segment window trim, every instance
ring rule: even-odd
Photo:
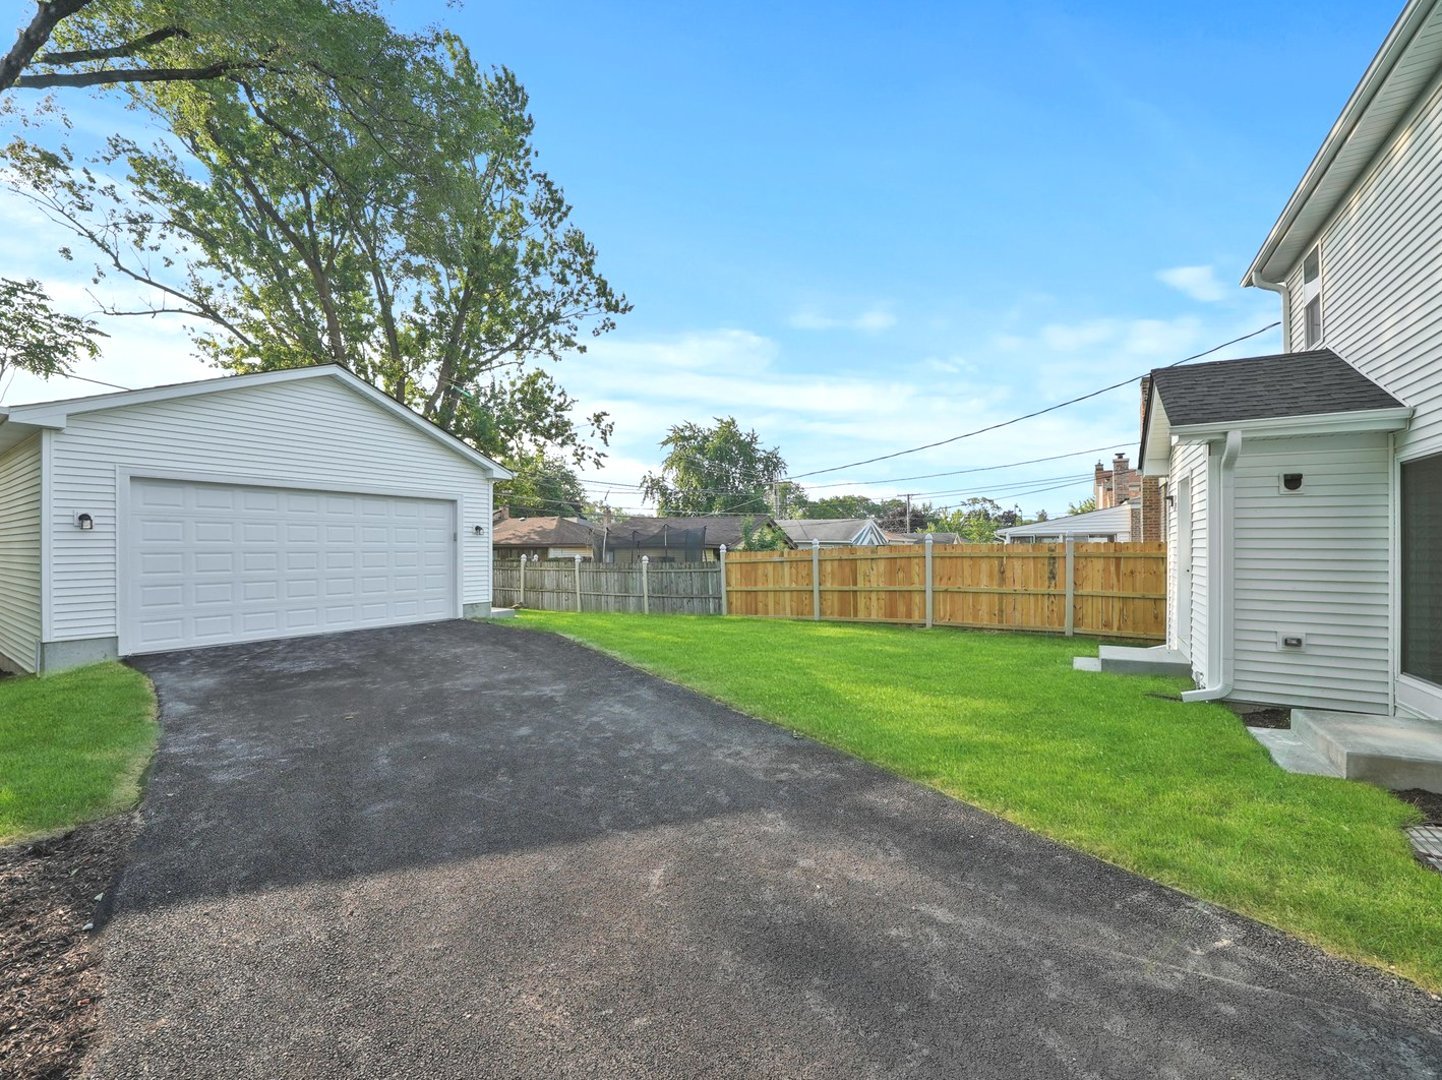
[[[1301,300],[1303,315],[1303,341],[1305,349],[1321,348],[1325,341],[1325,316],[1323,298],[1324,267],[1322,259],[1322,246],[1318,243],[1305,256],[1302,263],[1302,278]],[[1307,280],[1307,264],[1315,260],[1316,272],[1311,280]],[[1315,304],[1315,337],[1313,333],[1313,312]]]

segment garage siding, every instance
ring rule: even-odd
[[[41,542],[42,438],[38,435],[0,455],[0,653],[9,663],[0,662],[0,666],[16,667],[23,671],[34,671],[37,645],[41,639]]]
[[[1192,554],[1192,583],[1190,637],[1190,656],[1197,685],[1205,685],[1208,677],[1208,643],[1209,639],[1208,602],[1208,503],[1209,449],[1205,443],[1173,445],[1168,493],[1175,494],[1180,478],[1188,477],[1190,486]],[[1181,635],[1175,622],[1179,612],[1178,592],[1179,556],[1176,515],[1173,511],[1168,518],[1168,591],[1169,647],[1178,648]]]
[[[50,641],[113,637],[117,635],[118,470],[204,473],[220,479],[343,488],[361,492],[387,489],[414,493],[455,492],[464,500],[458,539],[464,605],[490,603],[491,484],[477,466],[334,379],[315,377],[72,415],[65,430],[54,434],[52,447],[53,553]],[[76,514],[91,513],[94,531],[82,532],[72,526]]]

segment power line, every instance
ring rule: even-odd
[[[957,435],[918,446],[841,465],[792,475],[783,478],[788,481],[794,481],[805,477],[824,474],[891,459],[938,447],[1002,428],[1073,405],[1136,382],[1147,373],[1143,373],[1059,403],[1003,421]],[[1173,367],[1210,355],[1223,349],[1266,332],[1280,325],[1279,319],[1261,328],[1165,366]]]

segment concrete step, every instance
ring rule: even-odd
[[[1329,759],[1309,743],[1299,738],[1290,730],[1248,727],[1249,733],[1266,748],[1276,764],[1285,770],[1294,773],[1340,777],[1341,773]]]
[[[1163,646],[1145,648],[1103,645],[1099,647],[1098,656],[1100,671],[1127,674],[1178,676],[1186,677],[1191,675],[1192,667],[1189,659],[1180,653]]]
[[[1418,788],[1442,794],[1442,723],[1401,716],[1372,715],[1309,709],[1294,709],[1291,714],[1292,734],[1326,758],[1343,777],[1368,781],[1392,789]]]

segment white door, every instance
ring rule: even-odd
[[[447,501],[372,495],[133,478],[122,541],[120,649],[128,654],[453,618],[459,615],[455,566],[455,504]]]
[[[1193,554],[1192,531],[1192,511],[1190,503],[1190,476],[1177,479],[1173,511],[1176,516],[1176,623],[1177,649],[1184,656],[1190,658],[1192,607],[1192,568]]]

